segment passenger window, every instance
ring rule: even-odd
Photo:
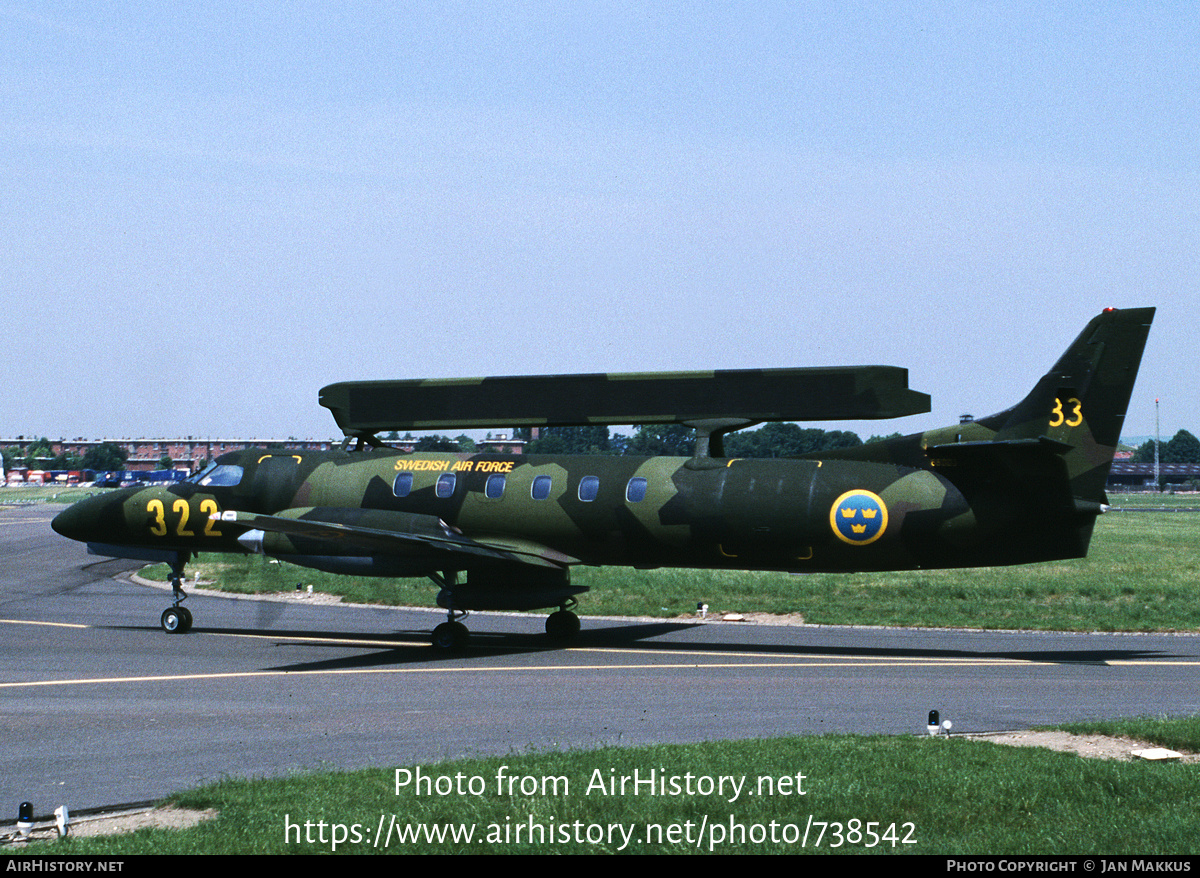
[[[584,476],[579,485],[578,495],[579,499],[584,502],[590,502],[595,500],[598,493],[599,482],[599,478],[595,476]]]
[[[540,475],[535,478],[532,486],[531,495],[534,500],[544,500],[548,498],[550,494],[552,485],[552,477],[545,475]]]
[[[627,485],[626,496],[627,501],[633,503],[641,502],[645,498],[647,490],[647,479],[642,477],[635,477],[630,479]]]
[[[492,474],[488,478],[485,484],[485,497],[492,499],[500,499],[503,495],[506,485],[506,476],[503,474]]]
[[[396,476],[393,486],[393,492],[395,497],[400,498],[407,497],[411,491],[413,482],[413,472],[401,472]]]
[[[447,498],[453,495],[455,489],[457,477],[455,473],[444,473],[439,478],[436,484],[435,492],[437,497],[442,498]]]

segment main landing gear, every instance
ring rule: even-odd
[[[469,638],[469,631],[466,626],[459,621],[468,615],[467,611],[451,609],[448,613],[448,621],[437,626],[432,633],[432,646],[440,651],[453,652],[462,650],[466,645]]]
[[[171,570],[170,580],[172,588],[172,606],[163,611],[160,620],[161,626],[166,633],[185,633],[191,629],[193,622],[192,612],[181,604],[188,597],[182,588],[183,573],[184,567],[189,556],[185,553],[174,561],[169,562]]]
[[[573,598],[569,598],[560,609],[548,616],[545,623],[546,634],[552,643],[559,644],[564,644],[572,640],[579,634],[581,627],[579,617],[571,610],[579,603]]]
[[[469,613],[465,610],[449,608],[447,621],[437,626],[432,633],[431,642],[435,649],[445,652],[458,652],[466,648],[470,635],[469,629],[461,622]],[[578,602],[572,597],[565,601],[561,607],[547,618],[545,628],[549,641],[556,646],[564,645],[572,640],[579,634],[581,626],[579,618],[572,610]]]

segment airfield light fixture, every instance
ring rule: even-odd
[[[928,715],[927,724],[927,731],[930,736],[937,735],[940,728],[939,713],[937,710],[930,710]]]
[[[32,803],[26,801],[19,804],[18,813],[17,828],[20,835],[28,837],[32,831],[33,823],[33,808]]]

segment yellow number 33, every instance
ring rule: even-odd
[[[1064,411],[1064,403],[1060,398],[1055,398],[1055,405],[1052,411],[1049,426],[1054,427],[1064,426],[1071,427],[1077,427],[1083,422],[1082,407],[1081,401],[1073,397],[1066,400],[1065,407],[1069,410],[1069,414]]]

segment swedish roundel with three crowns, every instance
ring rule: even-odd
[[[864,489],[855,489],[842,494],[831,507],[830,518],[831,528],[837,537],[844,542],[853,545],[867,545],[881,537],[886,529],[888,521],[887,507],[878,495]]]

